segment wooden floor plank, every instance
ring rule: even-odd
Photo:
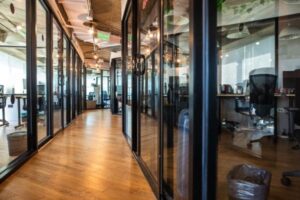
[[[0,199],[11,200],[41,200],[60,200],[78,199],[97,200],[115,199],[126,200],[147,200],[156,199],[150,188],[131,152],[122,134],[121,129],[122,120],[120,116],[112,116],[109,110],[105,111],[90,111],[78,117],[71,126],[59,134],[36,155],[15,173],[0,185]]]

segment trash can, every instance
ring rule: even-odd
[[[27,150],[27,132],[25,131],[17,131],[19,132],[14,132],[7,135],[8,145],[9,155],[12,156],[17,156],[23,153]]]
[[[269,192],[270,185],[271,179],[271,173],[263,169],[258,168],[250,165],[238,165],[232,169],[229,173],[227,178],[228,182],[228,194],[230,200],[267,200]]]

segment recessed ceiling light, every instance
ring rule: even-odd
[[[256,45],[260,45],[260,42],[256,42]]]

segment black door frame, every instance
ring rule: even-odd
[[[190,6],[190,56],[189,101],[190,125],[190,136],[189,140],[191,141],[189,159],[191,166],[189,171],[190,183],[189,191],[190,195],[189,199],[211,200],[216,199],[216,172],[217,150],[217,104],[216,100],[217,84],[216,80],[217,70],[216,29],[216,19],[217,9],[215,1],[205,0],[189,0]],[[134,47],[138,39],[139,35],[137,31],[138,20],[137,9],[138,11],[137,0],[128,0],[124,17],[122,21],[123,35],[123,57],[124,59],[126,54],[124,45],[127,45],[125,41],[126,35],[125,19],[128,14],[128,10],[133,9],[133,28],[133,52],[138,52]],[[160,44],[160,56],[162,59],[163,51],[163,17],[160,17],[160,27],[161,31]],[[159,186],[159,199],[165,198],[162,195],[164,189],[160,181]],[[163,16],[164,1],[160,0],[160,16]],[[162,140],[162,120],[160,116],[160,141]],[[164,145],[160,142],[160,164],[163,156],[161,153]],[[137,149],[132,149],[139,162],[139,155]],[[160,68],[162,73],[163,60],[160,58]],[[161,163],[160,165],[160,180],[163,173]],[[162,95],[160,91],[160,105],[162,110]],[[138,134],[137,129],[132,131],[133,136]],[[162,80],[160,75],[160,86],[162,89]],[[137,96],[132,101],[138,101]],[[137,115],[134,122],[138,122]],[[123,90],[127,86],[123,84]],[[140,165],[144,172],[144,166]],[[123,127],[126,125],[123,120]],[[123,68],[125,64],[123,58]],[[151,183],[146,172],[146,176]],[[132,105],[137,108],[137,105]]]

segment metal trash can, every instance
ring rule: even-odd
[[[258,168],[250,165],[238,165],[232,169],[229,173],[227,178],[228,182],[228,194],[230,200],[267,200],[269,192],[271,179],[271,173],[263,169]]]
[[[14,132],[7,135],[8,144],[9,156],[17,156],[21,154],[22,153],[26,152],[27,148],[27,132],[25,131],[17,131],[19,132]]]

